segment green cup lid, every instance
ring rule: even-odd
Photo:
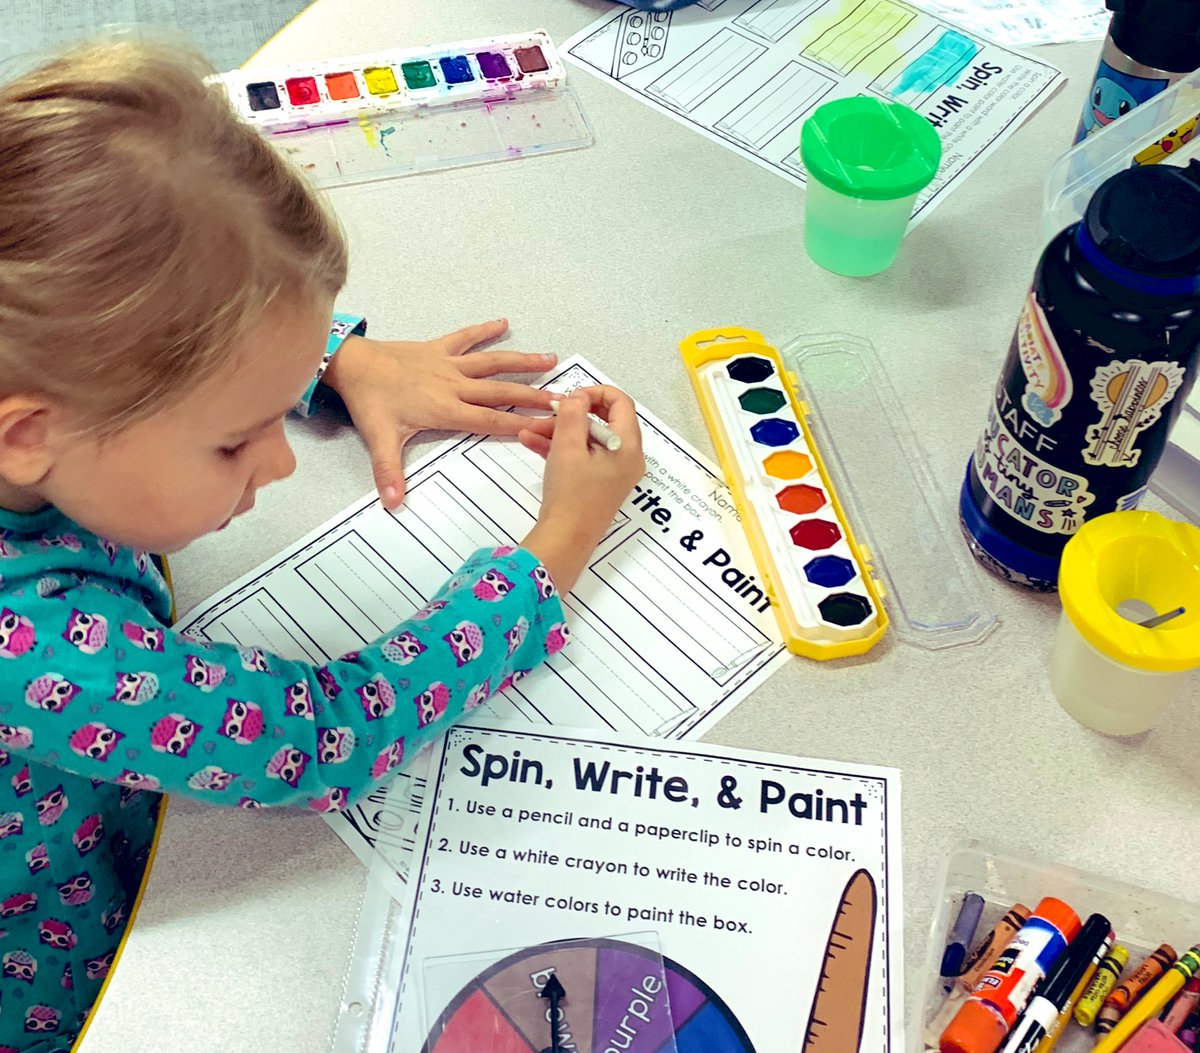
[[[942,142],[931,124],[915,110],[898,103],[885,102],[871,97],[851,97],[824,103],[804,122],[801,134],[801,160],[811,176],[832,189],[846,195],[864,199],[887,200],[906,197],[922,190],[935,177],[942,155]]]

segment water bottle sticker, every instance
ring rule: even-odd
[[[1084,108],[1082,122],[1085,134],[1089,136],[1168,87],[1169,81],[1163,78],[1144,78],[1120,71],[1100,61],[1090,97]]]
[[[1070,371],[1039,304],[1031,291],[1027,296],[1017,327],[1018,356],[1026,378],[1026,386],[1021,405],[1031,417],[1044,427],[1049,427],[1061,419],[1063,409],[1072,398],[1073,388]]]
[[[988,423],[974,454],[974,463],[979,480],[993,501],[1027,526],[1046,534],[1070,534],[1075,532],[1084,516],[1084,511],[1095,499],[1086,479],[1043,461],[1019,443],[993,406],[989,408]]]
[[[1138,436],[1158,422],[1182,384],[1185,372],[1180,365],[1170,362],[1149,363],[1135,359],[1122,362],[1113,362],[1098,369],[1091,380],[1091,396],[1101,413],[1099,421],[1087,429],[1083,459],[1090,465],[1126,468],[1136,467],[1142,452],[1135,446]]]

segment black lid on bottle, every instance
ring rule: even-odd
[[[1200,161],[1193,160],[1185,168],[1164,164],[1133,167],[1119,172],[1103,183],[1090,200],[1083,219],[1087,239],[1104,258],[1119,267],[1151,279],[1170,280],[1200,275]]]
[[[1185,73],[1200,68],[1200,0],[1107,0],[1107,7],[1114,12],[1108,33],[1118,48],[1136,62],[1163,71]]]

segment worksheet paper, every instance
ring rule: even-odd
[[[1102,0],[914,0],[915,5],[953,22],[965,30],[978,33],[998,43],[1019,47],[1102,39],[1106,34],[1111,16]]]
[[[702,134],[796,184],[803,185],[807,177],[799,157],[800,128],[806,118],[821,104],[840,97],[863,96],[902,102],[924,115],[941,135],[944,159],[935,181],[918,196],[913,221],[918,223],[1065,80],[1056,68],[1000,46],[898,0],[699,0],[699,4],[673,12],[652,13],[620,7],[570,39],[563,49],[573,62]]]
[[[564,600],[573,642],[512,688],[497,694],[481,709],[494,716],[679,739],[700,736],[787,660],[777,623],[760,590],[751,587],[755,566],[734,506],[717,467],[644,409],[638,408],[648,472],[621,509],[576,586]],[[176,628],[196,638],[260,647],[285,657],[321,664],[376,640],[423,605],[474,550],[519,542],[533,526],[540,504],[543,462],[513,440],[470,436],[448,442],[409,470],[407,500],[398,512],[385,511],[373,495],[364,499],[185,615]],[[380,791],[328,821],[364,862],[380,837],[393,849],[411,845],[413,812]],[[578,356],[540,379],[540,385],[560,393],[611,380]],[[407,766],[409,796],[422,794],[422,758]]]
[[[447,1027],[452,1048],[538,1051],[550,1045],[548,1031],[510,1037],[508,1021],[522,1022],[520,1012],[501,1013],[493,1001],[520,996],[485,976],[514,951],[552,941],[603,938],[650,946],[661,952],[679,1049],[766,1053],[880,1053],[903,1050],[903,965],[899,773],[895,769],[800,759],[702,744],[665,743],[637,736],[473,723],[455,728],[435,746],[409,905],[385,949],[378,932],[360,930],[356,959],[371,941],[384,971],[377,975],[376,1030],[392,1025],[390,1045],[372,1041],[369,1049],[416,1053]],[[665,993],[640,990],[632,978],[606,974],[601,954],[594,987],[638,999],[625,1013],[594,1010],[589,989],[568,989],[562,1024],[577,1040],[572,1049],[626,1049],[648,1053],[662,1048]],[[525,988],[539,989],[548,976],[524,969]]]

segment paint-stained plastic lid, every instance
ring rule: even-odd
[[[927,119],[903,104],[856,96],[824,103],[805,121],[801,133],[801,158],[808,173],[829,188],[857,199],[887,200],[905,198],[921,191],[933,180],[941,160],[943,143]]]
[[[893,630],[907,643],[930,650],[975,643],[985,638],[1000,621],[984,600],[984,573],[970,557],[958,534],[956,502],[935,479],[922,448],[871,342],[855,336],[837,333],[797,337],[779,348],[807,414],[807,422],[862,549],[867,549],[881,587]]]

